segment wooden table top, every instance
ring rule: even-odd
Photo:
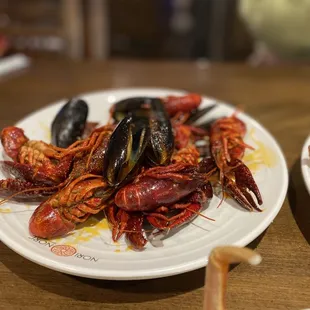
[[[110,88],[150,86],[182,89],[203,94],[243,106],[248,114],[254,117],[272,133],[281,145],[286,157],[290,174],[290,184],[288,194],[282,209],[270,227],[256,240],[251,244],[263,256],[263,262],[257,267],[251,267],[246,264],[241,264],[231,270],[228,283],[227,302],[228,309],[304,309],[310,307],[310,200],[303,183],[300,168],[300,155],[302,146],[310,130],[310,67],[250,68],[244,65],[235,65],[213,64],[202,70],[193,62],[144,62],[119,60],[108,62],[75,63],[70,61],[37,61],[26,73],[0,81],[0,128],[11,125],[29,113],[57,100],[84,92]],[[202,298],[204,279],[204,269],[168,278],[144,281],[123,282],[101,281],[79,278],[55,272],[28,261],[0,243],[0,309],[66,309],[70,307],[76,309],[202,309]]]

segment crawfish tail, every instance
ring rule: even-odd
[[[65,219],[61,214],[59,210],[52,207],[49,203],[44,202],[38,207],[37,207],[30,219],[29,224],[29,230],[31,234],[37,237],[49,239],[65,235],[71,231],[75,230],[75,224]]]
[[[15,162],[18,158],[19,152],[21,147],[29,140],[25,135],[23,130],[20,128],[12,126],[3,129],[1,133],[1,141],[5,151],[7,155],[13,159]]]

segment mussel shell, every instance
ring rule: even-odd
[[[86,102],[80,99],[74,98],[66,103],[60,110],[57,114],[53,122],[51,127],[52,137],[52,144],[53,144],[59,147],[65,148],[69,146],[81,137],[84,131],[88,114],[88,106]]]
[[[151,107],[149,115],[149,119],[151,134],[150,145],[147,149],[146,154],[148,160],[150,164],[157,165],[165,165],[169,163],[174,149],[174,138],[170,118],[166,110],[162,101],[158,98],[148,99],[148,103]]]
[[[128,176],[133,175],[141,160],[142,160],[145,149],[149,141],[150,131],[147,118],[138,118],[131,116],[126,116],[117,126],[114,130],[109,141],[104,159],[104,177],[110,186],[119,186],[123,181],[128,180]]]
[[[186,124],[192,124],[194,123],[201,118],[207,114],[217,106],[214,104],[201,109],[196,109],[192,111],[190,117],[187,119]]]
[[[114,104],[111,110],[113,119],[117,121],[121,121],[124,117],[132,115],[138,117],[146,117],[148,113],[149,107],[147,103],[150,98],[148,97],[130,97],[132,98],[127,98],[119,101]]]

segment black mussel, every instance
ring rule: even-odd
[[[114,130],[110,138],[104,158],[104,177],[110,186],[114,187],[119,185],[123,182],[128,180],[135,172],[141,161],[146,147],[149,141],[150,135],[150,130],[147,118],[138,118],[131,116],[126,116],[117,126]]]
[[[173,134],[172,127],[169,116],[166,110],[162,101],[158,98],[148,99],[147,103],[151,106],[149,114],[149,121],[151,134],[150,143],[146,151],[146,155],[149,162],[154,165],[164,165],[169,163],[174,149],[174,138]]]
[[[214,105],[209,106],[201,109],[196,109],[192,111],[190,117],[187,119],[186,124],[192,124],[208,113],[216,107],[215,103]]]
[[[57,114],[53,122],[51,127],[52,137],[52,144],[53,144],[59,147],[66,148],[69,146],[81,137],[84,131],[88,114],[88,106],[86,102],[80,99],[73,98],[64,105]]]
[[[117,102],[112,106],[111,111],[112,116],[114,120],[119,121],[120,121],[125,117],[128,115],[133,115],[137,117],[145,117],[148,113],[150,107],[148,106],[147,101],[151,98],[145,97],[130,97],[132,98],[127,98]]]

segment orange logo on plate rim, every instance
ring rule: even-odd
[[[77,251],[73,246],[67,245],[56,245],[51,248],[51,252],[58,256],[70,256],[74,255]]]

